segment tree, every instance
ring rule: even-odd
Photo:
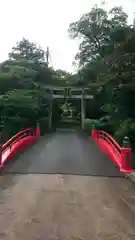
[[[99,110],[99,105],[103,114],[109,116],[113,120],[114,132],[115,136],[117,136],[120,141],[124,136],[124,134],[129,134],[131,138],[135,143],[135,138],[132,137],[135,135],[135,127],[134,120],[135,122],[134,106],[135,84],[135,48],[134,44],[135,40],[135,31],[134,24],[131,26],[127,24],[127,15],[121,7],[115,7],[108,12],[96,6],[95,5],[90,12],[84,15],[77,22],[70,24],[69,31],[73,38],[80,37],[81,42],[77,56],[81,67],[79,71],[83,77],[82,78],[85,85],[89,86],[90,82],[94,81],[101,87],[97,87],[95,94],[94,106],[97,106],[97,113]]]
[[[81,38],[81,42],[79,48],[79,52],[76,56],[76,59],[79,59],[80,63],[81,66],[83,63],[90,62],[92,58],[96,58],[98,51],[99,53],[100,48],[104,43],[104,42],[107,37],[109,29],[109,21],[107,18],[107,12],[104,10],[95,6],[94,6],[90,12],[86,14],[83,15],[79,20],[79,21],[71,23],[69,27],[69,32],[71,37],[74,38],[80,37]]]
[[[111,10],[108,15],[107,13],[108,12],[101,8],[99,8],[96,4],[89,13],[85,14],[76,22],[71,23],[68,30],[70,35],[73,39],[79,37],[81,38],[81,42],[79,46],[79,51],[77,55],[76,54],[76,59],[79,60],[81,66],[82,65],[86,63],[91,62],[91,60],[95,59],[100,56],[100,52],[104,46],[108,45],[108,42],[110,45],[110,36],[113,30],[113,28],[126,26],[127,22],[127,16],[123,11],[121,7],[116,7]]]
[[[9,58],[15,60],[13,59],[17,60],[23,58],[27,60],[33,60],[37,62],[41,62],[41,63],[45,61],[45,52],[39,47],[37,47],[37,45],[35,43],[31,42],[27,39],[23,38],[21,41],[17,42],[16,46],[12,48],[12,52],[10,53],[9,54]]]
[[[59,70],[55,70],[49,67],[46,61],[45,57],[46,53],[39,47],[34,43],[24,38],[20,41],[13,47],[8,59],[0,64],[0,115],[6,116],[6,128],[4,128],[4,136],[6,136],[5,140],[10,137],[22,128],[32,126],[38,121],[44,125],[44,128],[48,128],[48,122],[50,103],[52,97],[50,93],[45,90],[45,85],[66,85],[68,80],[70,81],[71,74],[65,71]],[[60,117],[60,112],[59,103],[53,105],[53,120],[58,121]]]
[[[59,69],[52,72],[52,79],[54,84],[57,85],[64,85],[62,86],[66,85],[64,86],[68,85],[72,85],[72,76],[69,72]]]

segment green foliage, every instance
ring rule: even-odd
[[[37,91],[32,91],[23,89],[20,89],[16,90],[8,91],[5,95],[6,100],[4,106],[4,107],[6,110],[7,115],[11,116],[17,115],[21,117],[26,118],[32,121],[33,121],[37,118],[39,109],[38,102],[38,98]]]
[[[102,130],[111,134],[113,134],[113,125],[112,121],[109,120],[107,121],[104,120],[104,121],[101,119],[85,119],[84,126],[85,131],[89,133],[91,133],[92,129],[93,128],[98,130]]]
[[[4,127],[2,131],[2,139],[3,143],[7,141],[10,138],[16,134],[20,131],[29,127],[31,127],[31,123],[28,120],[28,119],[20,117],[20,116],[17,115],[12,117],[11,116],[9,117],[8,118],[5,122]]]
[[[103,117],[99,119],[99,123],[96,127],[96,129],[102,130],[112,135],[114,134],[115,130],[115,122],[109,117],[111,116],[106,116],[104,117]]]
[[[100,56],[100,53],[105,46],[110,47],[112,42],[111,35],[115,27],[115,29],[119,27],[125,27],[127,24],[127,16],[123,11],[121,7],[117,7],[113,8],[108,14],[104,9],[100,8],[96,5],[91,9],[91,11],[85,14],[76,22],[71,23],[69,27],[69,32],[70,36],[74,39],[74,38],[81,37],[81,41],[78,54],[76,55],[76,59],[78,59],[81,65],[85,63],[91,62],[91,60],[95,59]]]
[[[97,129],[102,129],[108,132],[112,131],[115,137],[121,142],[124,135],[129,135],[134,146],[135,140],[135,128],[134,124],[135,118],[135,113],[134,108],[135,102],[134,98],[135,92],[135,28],[135,20],[132,26],[128,25],[127,20],[127,15],[121,7],[115,7],[108,12],[106,10],[95,5],[89,12],[85,14],[77,21],[70,24],[69,29],[69,34],[74,39],[80,37],[80,44],[78,52],[76,56],[76,60],[79,65],[79,71],[74,75],[62,70],[55,70],[48,67],[46,53],[42,48],[24,38],[13,47],[8,60],[0,64],[0,115],[6,115],[8,119],[12,118],[11,122],[17,123],[18,121],[21,123],[20,128],[27,125],[36,123],[36,121],[40,121],[43,129],[45,125],[47,129],[48,125],[47,120],[49,116],[50,105],[51,99],[50,94],[45,91],[44,85],[69,85],[86,86],[92,90],[94,95],[93,101],[89,102],[87,109],[88,114],[87,118],[96,118],[101,120],[85,119],[85,129],[91,131],[93,123]],[[53,106],[53,125],[60,121],[61,115],[61,110],[57,101]],[[108,121],[102,118],[103,116],[108,116]],[[96,84],[92,89],[91,84]],[[15,129],[15,126],[11,128]]]
[[[37,45],[35,43],[31,42],[27,39],[23,38],[21,41],[17,42],[17,45],[16,46],[12,48],[12,52],[10,53],[9,54],[10,59],[14,59],[16,60],[21,58],[25,58],[27,60],[32,60],[37,61],[44,62],[45,58],[45,52],[39,47],[37,47]]]
[[[71,86],[73,84],[72,75],[69,73],[65,71],[59,69],[57,70],[52,70],[52,84],[59,86],[66,86],[70,85]]]
[[[121,142],[124,135],[128,135],[135,148],[135,137],[134,139],[135,131],[134,125],[135,119],[135,112],[134,108],[135,102],[135,45],[135,27],[127,24],[127,14],[123,11],[122,7],[115,7],[108,12],[98,6],[94,6],[89,13],[84,14],[78,21],[70,24],[69,28],[69,32],[72,38],[80,37],[80,44],[78,53],[76,57],[81,67],[78,72],[82,77],[82,85],[89,86],[93,82],[97,84],[95,95],[94,105],[98,112],[100,107],[101,112],[101,116],[109,116],[110,120],[107,122],[100,121],[99,128],[107,131],[107,133],[110,129],[119,142]]]
[[[123,121],[120,121],[119,126],[118,124],[114,137],[115,135],[116,140],[117,139],[121,144],[124,137],[125,136],[126,136],[130,137],[131,143],[134,148],[135,146],[135,123],[134,119],[129,118]]]
[[[35,125],[37,121],[40,122],[41,128],[42,133],[46,132],[49,127],[49,111],[51,99],[51,94],[45,90],[44,86],[48,84],[61,85],[66,85],[70,80],[71,74],[65,71],[60,70],[56,70],[56,71],[51,68],[49,68],[45,58],[46,54],[43,49],[39,47],[34,43],[24,38],[15,45],[12,49],[12,51],[9,55],[9,59],[5,61],[0,64],[0,116],[6,116],[6,129],[3,130],[4,138],[6,140],[21,129],[30,126]],[[60,117],[60,110],[57,102],[53,108],[53,121],[59,122]]]
[[[84,129],[86,132],[91,134],[92,129],[93,127],[97,129],[100,123],[98,120],[94,119],[85,119],[84,122]]]

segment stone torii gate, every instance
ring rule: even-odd
[[[89,88],[70,87],[61,87],[47,86],[45,87],[46,91],[50,93],[52,97],[50,98],[52,99],[50,103],[50,110],[49,123],[49,127],[51,130],[52,122],[52,104],[55,99],[63,99],[67,101],[72,99],[76,99],[80,100],[81,110],[81,126],[83,130],[84,128],[85,110],[85,106],[86,100],[91,99],[93,99],[93,96]]]

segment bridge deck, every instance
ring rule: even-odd
[[[58,132],[45,137],[41,137],[40,141],[36,145],[32,146],[22,154],[6,166],[4,170],[4,173],[8,172],[13,173],[42,173],[71,174],[103,176],[121,176],[119,171],[108,158],[105,154],[101,152],[97,145],[87,137],[80,133],[70,131],[72,132]]]
[[[135,240],[135,229],[134,225],[135,213],[135,191],[134,184],[121,177],[110,178],[97,176],[97,177],[73,175],[72,174],[105,175],[103,176],[120,176],[119,172],[107,157],[100,151],[96,145],[85,136],[76,132],[60,132],[41,138],[39,142],[31,147],[16,159],[6,166],[5,171],[9,174],[0,175],[0,240],[81,240]],[[72,175],[56,174],[39,174],[37,173],[50,173],[70,173]],[[16,171],[25,174],[11,174]],[[27,174],[36,172],[37,174]]]

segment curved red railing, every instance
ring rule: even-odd
[[[28,128],[24,130],[21,131],[14,136],[10,139],[4,144],[2,146],[0,149],[0,168],[3,168],[6,162],[14,157],[17,153],[22,151],[26,148],[31,144],[32,144],[38,140],[40,136],[40,128],[38,127],[36,128]]]
[[[131,148],[129,148],[121,147],[112,136],[105,132],[100,130],[97,130],[93,129],[92,132],[92,138],[98,145],[102,151],[106,153],[113,162],[119,167],[121,172],[127,172],[125,173],[134,172],[134,171],[132,168],[132,152]]]

